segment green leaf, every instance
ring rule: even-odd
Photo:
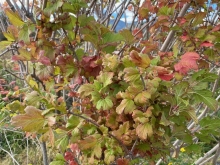
[[[140,93],[134,98],[134,102],[137,104],[146,104],[151,97],[151,95],[148,91],[144,91]]]
[[[139,80],[140,78],[140,74],[137,68],[129,67],[130,68],[126,68],[124,69],[125,75],[124,76],[124,80],[128,82],[133,81]]]
[[[75,128],[76,127],[77,127],[80,122],[80,121],[79,117],[72,115],[71,115],[67,121],[66,128],[71,129]]]
[[[174,90],[175,90],[176,97],[180,97],[182,95],[186,92],[186,90],[189,86],[188,82],[184,81],[182,82],[181,82],[174,86]]]
[[[53,161],[48,165],[65,165],[66,164],[65,161],[59,160],[61,161]]]
[[[203,102],[212,110],[217,110],[218,106],[218,102],[212,97],[212,92],[208,90],[198,90],[196,91],[190,92],[193,93],[193,98],[194,98],[196,102],[201,103],[199,102]]]
[[[10,111],[15,112],[24,112],[25,107],[26,106],[22,105],[22,103],[17,100],[15,101],[14,101],[11,103],[7,104],[7,106],[6,106]]]
[[[109,96],[108,96],[104,99],[102,99],[98,101],[96,107],[98,110],[103,109],[104,110],[108,110],[113,107],[113,103]]]
[[[44,9],[44,14],[49,17],[51,14],[55,13],[58,9],[58,8],[62,6],[64,2],[60,1],[55,1],[55,3],[48,5],[46,6],[49,6]]]
[[[11,24],[15,26],[22,26],[24,23],[21,19],[18,14],[9,9],[5,9],[5,12],[8,17]]]
[[[151,148],[150,144],[146,142],[147,143],[141,143],[137,145],[137,148],[142,151],[144,152],[151,149]]]
[[[134,109],[135,111],[136,106],[134,104],[133,100],[129,99],[123,99],[120,104],[116,109],[116,112],[119,114],[123,113],[123,110],[125,114],[132,113],[133,111]]]
[[[104,68],[108,71],[115,71],[119,63],[118,61],[118,57],[116,55],[106,54],[103,60],[103,64]]]
[[[35,107],[38,107],[40,103],[40,101],[44,98],[41,97],[37,91],[33,91],[29,93],[28,92],[24,100],[27,105],[31,105]]]
[[[195,35],[196,38],[202,38],[205,34],[207,30],[206,29],[198,28],[198,30]]]
[[[72,64],[67,64],[66,67],[66,72],[65,73],[67,77],[74,73],[76,71],[76,67]]]
[[[55,157],[55,160],[65,161],[64,156],[62,154],[58,153],[57,153]]]
[[[85,84],[81,86],[80,87],[78,91],[78,94],[79,92],[81,96],[86,97],[84,96],[89,96],[93,91],[93,84]]]
[[[129,123],[128,121],[126,122],[124,122],[122,126],[121,124],[119,128],[120,129],[113,131],[113,135],[114,135],[120,139],[122,135],[126,134],[129,130],[129,126],[130,128]]]
[[[146,137],[151,137],[153,134],[153,130],[152,125],[149,124],[151,123],[146,123],[144,124],[139,124],[136,129],[136,132],[139,138],[143,140],[145,140],[148,138]]]
[[[30,87],[37,91],[39,91],[39,88],[37,82],[33,80],[33,79],[29,74],[26,79],[27,82]]]
[[[93,148],[98,144],[99,144],[96,137],[92,136],[87,136],[89,137],[84,138],[84,140],[80,140],[80,141],[79,145],[81,150],[85,150]]]
[[[132,44],[134,41],[134,37],[128,29],[124,29],[119,32],[119,33],[122,37],[123,35],[124,40],[126,43],[127,44]]]
[[[3,32],[3,35],[6,37],[8,41],[6,42],[11,41],[15,41],[15,40],[14,36],[10,33]],[[3,42],[3,41],[2,40],[2,42]]]
[[[65,151],[69,143],[69,138],[67,135],[57,141],[59,142],[57,146],[63,153]]]
[[[68,2],[64,2],[62,8],[63,12],[70,12],[76,14],[78,10],[78,9],[69,3]]]
[[[109,149],[104,151],[105,156],[104,160],[106,164],[109,164],[115,160],[114,151]]]
[[[85,52],[84,54],[84,50],[79,48],[79,49],[76,50],[76,54],[79,60],[81,61],[83,56],[84,56]]]
[[[98,81],[102,83],[103,83],[103,87],[105,87],[112,83],[112,79],[114,75],[114,73],[112,72],[103,72],[105,73],[101,72],[99,76],[97,78]]]
[[[149,13],[149,9],[147,8],[141,7],[138,11],[139,17],[142,21],[143,19],[148,17]]]
[[[30,42],[29,34],[28,29],[28,25],[26,24],[24,24],[22,28],[19,32],[19,37],[18,35],[19,40],[22,40],[27,44],[31,43]]]
[[[0,51],[4,49],[12,43],[11,41],[1,41],[0,44]]]
[[[36,132],[43,128],[45,120],[43,115],[42,117],[41,113],[42,111],[32,106],[27,106],[24,111],[27,113],[20,115],[18,115],[12,118],[12,124],[17,127],[21,127],[24,131],[31,132]]]
[[[76,24],[76,20],[77,20],[76,17],[73,16],[71,15],[69,17],[71,18],[67,18],[70,19],[70,23],[66,24],[63,25],[63,27],[65,30],[69,30],[68,33],[69,34],[69,31],[73,30],[73,28],[75,27]],[[71,40],[71,37],[69,36],[68,37],[70,37]],[[75,34],[74,34],[75,35]],[[74,37],[75,37],[75,36]],[[73,39],[73,38],[72,38]]]
[[[124,40],[124,37],[122,35],[118,33],[109,32],[107,33],[102,36],[103,40],[103,44],[104,43],[119,42]]]
[[[195,26],[199,24],[203,23],[203,19],[205,18],[206,14],[206,12],[200,12],[196,14],[192,24],[194,25],[192,26]]]
[[[186,110],[185,112],[189,114],[189,115],[193,120],[195,123],[198,123],[198,120],[195,110],[191,108],[191,109]]]
[[[30,52],[25,49],[19,48],[18,50],[20,54],[19,56],[20,56],[26,61],[30,61],[32,59],[31,54],[31,52]]]
[[[169,7],[167,6],[162,6],[159,10],[159,14],[162,15],[169,15]]]
[[[193,144],[191,145],[190,145],[186,147],[185,148],[186,152],[189,153],[200,153],[202,148],[201,144]]]
[[[99,159],[101,158],[102,154],[102,152],[101,143],[99,143],[94,147],[93,151],[94,155]]]

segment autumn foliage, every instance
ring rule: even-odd
[[[203,141],[206,134],[204,130],[205,126],[210,122],[200,121],[198,107],[202,109],[206,108],[213,112],[218,110],[218,102],[215,98],[217,92],[210,89],[218,77],[215,69],[209,72],[210,67],[219,67],[218,63],[220,47],[219,41],[220,33],[220,25],[207,23],[209,11],[205,9],[199,12],[197,8],[205,8],[208,1],[200,0],[196,3],[190,0],[178,1],[169,1],[161,0],[155,1],[145,0],[141,5],[138,1],[126,3],[128,10],[135,13],[137,17],[135,21],[142,22],[140,29],[132,25],[131,29],[124,29],[116,32],[102,20],[96,20],[89,13],[94,4],[85,0],[79,1],[72,0],[66,1],[57,1],[49,0],[45,8],[35,5],[36,22],[22,20],[18,13],[6,8],[5,12],[11,24],[4,34],[8,41],[2,41],[0,44],[15,49],[12,59],[14,63],[19,63],[26,87],[19,89],[13,93],[14,96],[23,95],[22,100],[8,101],[4,111],[9,110],[13,115],[11,123],[14,127],[19,128],[29,134],[37,135],[41,142],[46,142],[48,146],[57,151],[57,155],[49,165],[64,164],[74,165],[83,164],[111,164],[115,163],[119,165],[137,164],[144,161],[154,164],[161,158],[165,163],[171,152],[178,153],[180,148],[172,145],[177,140],[182,141],[177,145],[184,146],[188,153],[194,153],[193,147],[199,147],[194,143],[193,138]],[[189,129],[187,123],[193,123],[194,127]],[[104,8],[109,3],[102,0]],[[196,132],[191,131],[198,126],[200,129]],[[212,3],[220,5],[218,1],[212,1]],[[182,16],[176,13],[186,12]],[[168,36],[174,36],[167,41]],[[214,126],[213,131],[218,128]]]

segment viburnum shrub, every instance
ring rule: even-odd
[[[216,87],[212,92],[213,82],[219,77],[214,73],[209,71],[214,66],[213,72],[217,71],[220,48],[220,26],[213,22],[208,22],[211,16],[212,9],[207,6],[208,1],[202,0],[195,1],[187,0],[176,1],[156,0],[145,0],[142,4],[138,1],[123,2],[125,7],[136,15],[141,26],[135,26],[115,32],[111,29],[116,25],[106,26],[105,20],[96,20],[90,11],[99,8],[93,6],[96,2],[69,0],[49,0],[41,6],[36,4],[34,13],[36,22],[29,20],[23,21],[16,12],[6,8],[5,12],[11,24],[4,35],[9,41],[1,41],[2,44],[8,45],[8,49],[13,48],[12,60],[23,66],[23,78],[26,86],[16,91],[14,95],[23,95],[23,100],[9,102],[3,110],[10,110],[14,115],[11,122],[15,127],[19,127],[30,136],[39,136],[41,142],[46,142],[47,146],[60,150],[50,165],[63,164],[116,164],[120,165],[135,164],[145,161],[153,164],[161,158],[165,161],[170,154],[178,156],[179,148],[184,146],[186,153],[196,152],[200,146],[194,143],[194,139],[204,140],[208,133],[205,129],[211,120],[207,118],[200,123],[198,116],[202,114],[204,109],[213,111],[218,109],[218,102],[214,99]],[[219,122],[216,118],[217,126],[209,129],[215,135]],[[177,138],[179,142],[179,147],[172,144]],[[104,9],[109,2],[101,1]],[[219,5],[218,0],[211,2]],[[189,129],[189,124],[194,124]]]

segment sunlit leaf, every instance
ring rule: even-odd
[[[137,126],[136,131],[137,135],[141,138],[139,139],[146,140],[149,136],[150,138],[153,134],[153,129],[151,124],[149,123],[143,123],[145,124],[141,124]]]
[[[105,157],[104,160],[106,164],[109,164],[114,161],[115,157],[113,153],[113,151],[109,150],[105,150],[104,155],[105,153]]]
[[[24,131],[31,132],[36,132],[43,128],[44,123],[45,121],[44,116],[41,115],[41,113],[42,111],[32,106],[27,106],[25,109],[25,111],[26,113],[22,115],[18,115],[12,118],[12,124],[17,127],[21,127]]]
[[[124,112],[125,114],[129,113],[133,113],[132,112],[136,107],[134,104],[133,100],[127,99],[123,99],[120,104],[116,109],[116,111],[119,115],[120,114]]]
[[[78,91],[80,94],[80,95],[85,96],[86,96],[90,95],[93,90],[93,85],[91,84],[85,84],[81,86],[80,87]]]
[[[212,97],[212,92],[208,90],[196,90],[198,91],[194,90],[196,91],[190,92],[193,93],[194,98],[196,101],[197,102],[203,102],[212,110],[217,110],[218,106],[218,102]]]
[[[110,84],[112,83],[112,79],[114,74],[113,72],[101,72],[99,76],[97,76],[97,80],[102,83],[103,83],[103,87],[105,87]]]
[[[134,98],[135,103],[140,104],[146,104],[151,97],[151,94],[149,92],[145,91],[144,91],[140,93]]]
[[[124,29],[119,32],[122,36],[123,36],[124,40],[127,44],[132,44],[134,41],[134,37],[131,32],[127,29]]]
[[[72,115],[71,115],[67,121],[66,127],[70,129],[75,128],[80,122],[80,121],[79,117]]]
[[[104,99],[102,99],[98,101],[96,107],[98,110],[103,109],[103,110],[107,110],[113,107],[113,103],[111,99],[109,98],[111,97],[107,97]]]
[[[130,81],[135,81],[139,79],[140,79],[140,74],[137,68],[129,67],[130,68],[126,68],[124,69],[125,75],[124,77],[125,81],[129,82]]]
[[[19,16],[18,13],[16,13],[11,10],[7,8],[6,10],[5,8],[5,12],[9,19],[11,24],[15,25],[16,26],[22,26],[24,23]]]

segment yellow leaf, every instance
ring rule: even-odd
[[[22,26],[24,23],[21,19],[18,14],[9,9],[5,9],[5,12],[9,19],[10,23],[16,26]]]
[[[148,124],[150,123],[144,123],[146,124],[141,124],[137,126],[136,131],[137,135],[141,138],[139,139],[145,140],[148,138],[146,137],[151,137],[153,134],[153,130],[152,125]]]
[[[146,104],[151,97],[151,94],[149,92],[145,91],[144,91],[140,93],[134,98],[135,103],[140,104]]]
[[[42,111],[32,106],[27,106],[25,109],[26,114],[18,115],[12,118],[12,124],[17,127],[21,127],[24,131],[31,132],[36,132],[43,128],[44,123],[45,121],[44,117],[41,113]]]

